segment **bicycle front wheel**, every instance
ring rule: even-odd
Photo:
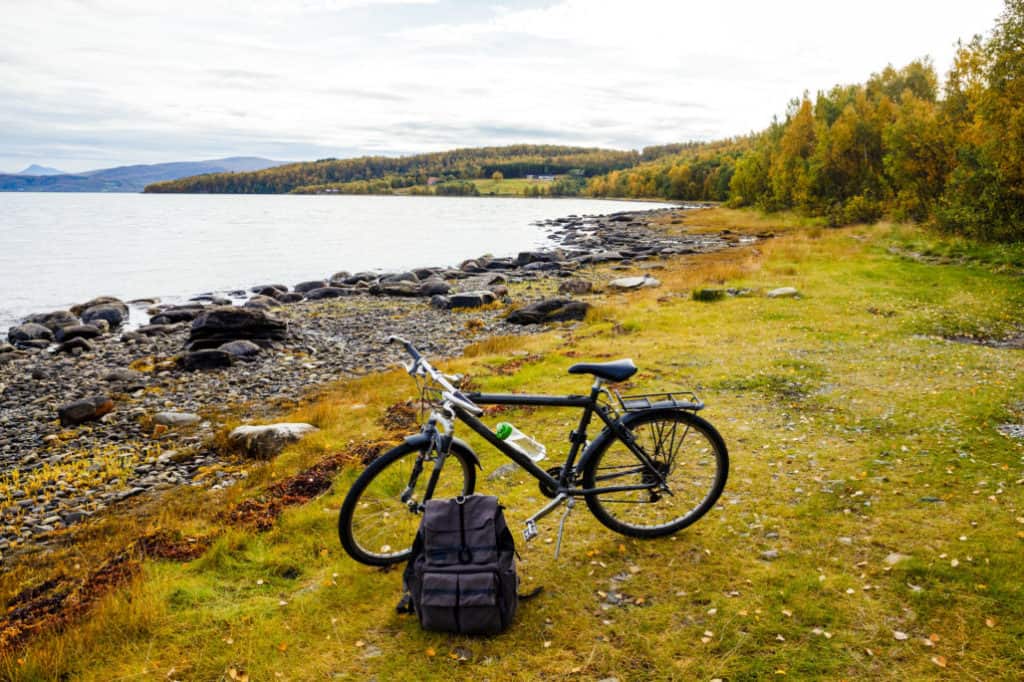
[[[437,460],[436,454],[430,451],[428,445],[418,445],[405,442],[373,461],[353,484],[341,507],[338,528],[341,544],[352,558],[367,565],[386,566],[407,560],[421,519],[426,490]],[[461,443],[453,443],[442,468],[433,495],[434,499],[472,494],[475,487],[474,455]]]
[[[725,486],[729,464],[725,442],[711,424],[691,413],[675,410],[651,410],[626,416],[624,422],[638,446],[653,463],[657,473],[653,472],[637,455],[618,438],[608,434],[603,442],[594,444],[597,449],[587,461],[583,475],[584,488],[606,488],[618,486],[649,486],[643,489],[587,495],[585,499],[593,515],[608,528],[628,536],[647,538],[669,535],[694,523],[713,507]],[[663,476],[667,489],[662,489],[657,481]]]

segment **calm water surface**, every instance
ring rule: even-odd
[[[446,266],[487,252],[500,256],[549,244],[549,229],[532,225],[533,221],[575,214],[603,214],[663,205],[600,200],[566,199],[557,200],[442,197],[191,195],[0,193],[0,331],[27,314],[62,308],[104,294],[126,299],[158,297],[165,301],[181,300],[202,292],[225,291],[273,282],[291,285],[303,280],[324,278],[339,270],[393,270],[424,266]]]

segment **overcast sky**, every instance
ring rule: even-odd
[[[899,66],[929,54],[942,75],[950,66],[956,40],[989,31],[1003,6],[1001,0],[729,1],[533,1],[496,3],[461,0],[191,0],[157,3],[144,0],[4,0],[0,20],[0,171],[14,172],[34,162],[73,172],[114,165],[250,155],[286,160],[428,151],[457,147],[524,142],[577,144],[625,148],[688,140],[707,140],[763,128],[796,96],[842,83],[860,82],[889,63]]]

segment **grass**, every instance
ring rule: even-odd
[[[401,437],[382,423],[388,407],[414,396],[411,379],[397,371],[338,384],[286,419],[315,421],[324,430],[252,470],[245,482],[219,494],[188,491],[133,526],[185,528],[195,535],[220,534],[203,556],[188,563],[146,560],[139,576],[62,632],[42,635],[0,660],[0,677],[7,679],[476,679],[894,679],[1020,679],[1024,674],[1024,597],[1019,575],[1024,536],[1024,448],[994,430],[1001,423],[1020,422],[1024,359],[1018,352],[949,342],[940,336],[958,330],[1003,330],[1020,318],[1020,280],[980,262],[934,263],[908,257],[898,247],[910,239],[936,250],[952,248],[945,241],[905,227],[882,226],[823,230],[788,219],[717,209],[694,214],[672,229],[770,230],[781,236],[750,247],[676,259],[657,274],[661,288],[592,298],[597,305],[585,323],[523,338],[495,338],[475,345],[444,369],[467,374],[484,391],[582,392],[587,381],[564,373],[573,361],[631,356],[642,370],[631,382],[639,390],[696,388],[731,450],[732,473],[721,502],[705,519],[671,538],[642,542],[617,536],[596,523],[580,504],[570,518],[561,559],[553,559],[554,515],[541,524],[541,538],[521,548],[524,589],[545,585],[543,596],[523,604],[514,626],[499,638],[473,639],[423,632],[409,617],[395,615],[401,575],[357,566],[343,555],[334,532],[337,510],[356,470],[343,471],[326,496],[286,511],[265,534],[224,526],[214,513],[330,455]],[[479,490],[501,496],[513,528],[544,503],[532,479],[485,480],[502,461],[475,436],[467,438],[484,460]],[[559,453],[574,415],[567,411],[519,410],[500,414]],[[75,553],[55,556],[86,565],[110,540],[99,525]],[[750,289],[754,294],[706,303],[690,300],[690,291],[706,287]],[[41,575],[41,563],[0,577],[4,596]],[[759,294],[782,285],[800,289],[800,299],[769,299]],[[612,588],[631,597],[622,606],[608,606],[600,595]]]

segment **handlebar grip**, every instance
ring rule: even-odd
[[[420,354],[410,341],[396,335],[389,335],[386,340],[387,345],[397,342],[403,345],[408,353],[414,360],[418,361],[422,358]]]

